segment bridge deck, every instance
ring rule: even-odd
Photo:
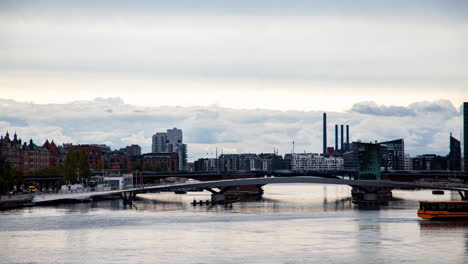
[[[59,194],[38,194],[33,198],[33,202],[46,202],[58,200],[75,199],[79,200],[114,194],[119,194],[127,192],[134,192],[138,193],[166,191],[212,188],[221,187],[251,185],[260,185],[286,183],[328,184],[358,186],[365,186],[410,189],[440,189],[445,190],[468,191],[468,185],[466,188],[438,186],[434,185],[386,181],[364,180],[349,180],[332,178],[310,177],[303,176],[301,177],[278,177],[256,178],[252,178],[225,180],[211,181],[191,183],[172,184],[168,185],[144,186],[145,187],[99,192],[90,192]]]

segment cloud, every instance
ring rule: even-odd
[[[414,116],[418,113],[423,114],[446,114],[451,116],[456,115],[460,113],[449,100],[440,100],[431,102],[427,101],[417,102],[413,103],[406,107],[402,106],[394,106],[378,105],[377,103],[370,101],[360,102],[356,103],[352,106],[351,111],[362,114],[381,116]]]
[[[413,115],[416,113],[410,109],[405,107],[397,106],[386,106],[382,105],[380,106],[378,105],[374,102],[361,102],[354,104],[351,109],[351,111],[358,113],[365,114],[381,116],[406,116]]]
[[[3,135],[8,130],[12,134],[15,130],[24,141],[30,138],[41,144],[45,139],[54,140],[59,144],[71,142],[78,144],[107,144],[116,149],[132,144],[139,144],[144,152],[150,152],[151,138],[154,133],[175,127],[183,129],[184,142],[188,144],[189,156],[192,159],[214,155],[216,149],[227,152],[248,153],[272,152],[274,147],[284,154],[291,152],[293,140],[296,152],[320,152],[322,148],[322,111],[285,111],[258,109],[248,110],[239,110],[215,106],[207,107],[146,107],[127,104],[120,98],[102,98],[95,100],[74,102],[70,104],[36,104],[0,99],[0,131]],[[334,146],[334,124],[349,124],[351,141],[360,140],[365,142],[378,140],[382,141],[400,138],[405,139],[407,153],[416,154],[429,153],[448,154],[448,139],[451,131],[457,139],[460,134],[460,115],[450,103],[443,100],[428,102],[415,102],[406,107],[396,106],[382,106],[372,102],[359,102],[350,112],[328,112],[328,146]],[[20,125],[10,120],[23,120]],[[109,108],[113,110],[111,114],[104,111]]]

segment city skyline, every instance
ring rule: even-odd
[[[88,102],[84,101],[71,104],[40,105],[31,103],[21,103],[10,100],[0,100],[0,111],[4,114],[0,123],[0,131],[16,132],[26,139],[32,138],[39,141],[53,140],[58,143],[106,144],[117,149],[133,144],[140,144],[144,153],[151,152],[151,142],[153,134],[171,127],[178,127],[184,130],[184,140],[189,146],[188,160],[192,161],[200,157],[213,157],[217,148],[219,153],[251,153],[272,152],[275,148],[281,153],[290,153],[295,140],[295,148],[298,153],[306,152],[321,153],[322,145],[322,111],[307,111],[240,110],[216,107],[209,110],[201,107],[143,107],[126,104],[119,98],[100,98]],[[406,107],[376,105],[375,103],[364,103],[356,104],[347,112],[328,112],[328,146],[334,147],[334,124],[350,124],[350,142],[360,140],[364,142],[394,140],[402,137],[405,141],[405,151],[412,155],[431,153],[445,155],[449,150],[449,138],[450,132],[461,141],[461,112],[448,101],[441,100],[434,102],[419,102]]]

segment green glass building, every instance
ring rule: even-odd
[[[468,173],[468,102],[464,102],[463,105],[462,109],[462,113],[463,117],[462,116],[463,122],[462,132],[463,150],[463,159],[464,171]]]

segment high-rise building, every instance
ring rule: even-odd
[[[460,171],[461,169],[461,146],[460,141],[455,138],[450,133],[450,151],[447,157],[448,159],[448,166],[449,170],[454,171]]]
[[[167,153],[167,133],[157,133],[152,136],[152,153]]]
[[[178,153],[178,169],[182,171],[182,170],[186,170],[187,162],[187,145],[183,143],[183,134],[181,129],[174,128],[172,129],[168,129],[166,133],[157,133],[153,135],[152,140],[152,153]]]
[[[381,149],[381,153],[382,159],[381,158],[382,165],[387,170],[405,170],[404,141],[403,139],[393,140],[379,143],[379,144],[385,146]]]
[[[468,173],[468,102],[464,102],[463,105],[462,111],[463,119],[463,129],[462,133],[463,149],[463,154],[462,152],[464,171]]]

